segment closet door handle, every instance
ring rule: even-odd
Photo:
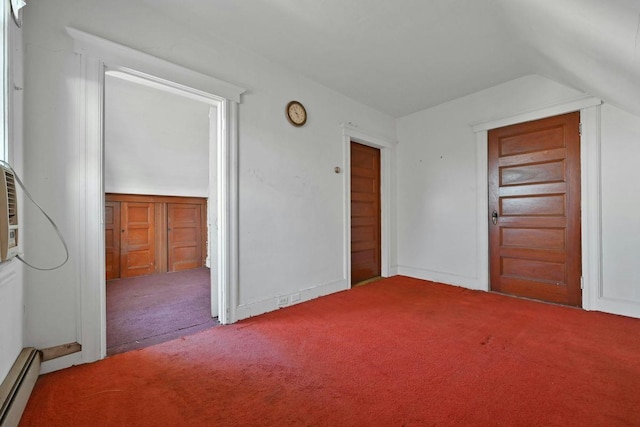
[[[497,224],[498,218],[498,214],[496,210],[494,210],[491,216],[492,223],[495,225]]]

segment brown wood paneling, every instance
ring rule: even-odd
[[[202,205],[181,203],[182,204],[167,204],[168,231],[168,271],[177,271],[201,267],[203,265],[202,248],[202,234],[201,213]]]
[[[106,280],[112,280],[120,277],[120,239],[121,235],[120,220],[120,202],[105,202],[105,256]]]
[[[380,150],[352,142],[351,147],[351,285],[373,278],[381,275],[381,227],[380,204]]]
[[[158,203],[183,203],[202,204],[206,204],[206,199],[202,198],[194,197],[170,196],[146,195],[123,194],[115,193],[105,193],[105,201],[135,202]]]
[[[207,254],[207,202],[205,198],[107,193],[105,197],[105,255],[107,259],[107,280],[134,275],[153,274],[204,266]],[[176,209],[182,205],[194,209],[191,222],[195,231],[179,222],[177,232],[170,243],[168,208],[171,204]],[[168,259],[172,242],[174,246],[172,260]],[[146,214],[141,207],[147,206]],[[118,233],[114,235],[114,226]],[[126,264],[128,271],[123,270]],[[132,220],[134,225],[128,226]],[[126,212],[121,207],[127,207]],[[169,262],[175,260],[173,265]],[[128,207],[134,207],[133,211]]]
[[[489,131],[489,213],[490,274],[491,290],[569,305],[580,306],[582,297],[580,288],[581,268],[580,207],[580,159],[579,112],[564,115]],[[491,219],[493,210],[498,214],[496,225]]]
[[[154,203],[121,202],[121,226],[122,230],[121,247],[121,278],[153,274],[155,271],[155,224]]]

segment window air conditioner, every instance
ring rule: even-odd
[[[4,261],[12,258],[18,254],[18,225],[17,196],[15,178],[13,172],[9,169],[0,164],[0,261]]]

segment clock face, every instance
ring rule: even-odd
[[[307,114],[305,109],[303,105],[296,101],[291,101],[287,106],[286,111],[287,117],[292,124],[296,126],[301,126],[305,124],[307,119]]]

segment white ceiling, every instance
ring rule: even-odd
[[[365,104],[398,117],[528,74],[541,74],[617,104],[640,115],[640,55],[640,0],[180,0],[137,0],[206,37],[221,38],[263,56]]]

